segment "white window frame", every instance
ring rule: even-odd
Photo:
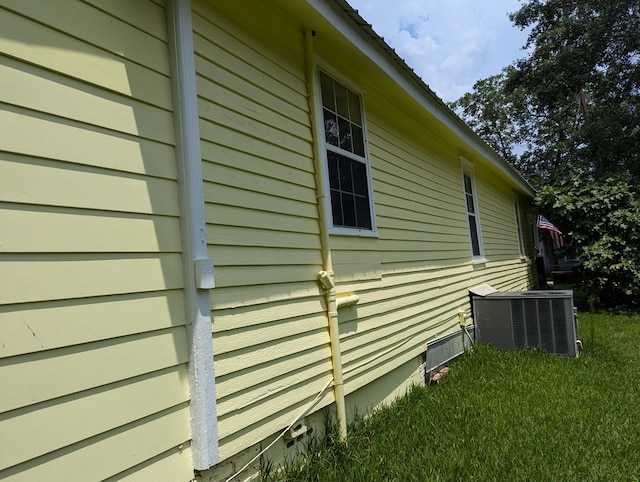
[[[333,235],[342,235],[372,237],[378,237],[376,218],[374,206],[371,165],[369,155],[367,129],[364,105],[364,91],[352,82],[345,78],[320,59],[316,59],[316,84],[318,91],[316,96],[317,123],[319,132],[317,137],[320,143],[322,158],[324,184],[325,190],[324,194],[327,200],[325,214],[329,224],[328,232]],[[328,159],[327,152],[332,152],[364,164],[366,170],[369,206],[369,212],[371,220],[371,229],[366,229],[354,227],[334,226],[333,219]],[[341,148],[327,143],[325,137],[320,71],[321,71],[334,80],[342,84],[359,96],[362,125],[364,149],[364,158]]]
[[[482,236],[481,224],[477,194],[477,190],[474,173],[474,167],[472,163],[461,157],[460,162],[462,178],[462,188],[465,212],[465,217],[469,232],[469,236],[472,259],[473,263],[484,263],[487,261],[485,257]],[[469,212],[467,204],[467,194],[465,177],[469,177],[472,192],[471,196],[473,204],[474,212]],[[469,216],[473,216],[478,247],[479,254],[474,254],[473,249],[474,242]]]
[[[519,198],[516,196],[514,200],[514,207],[516,226],[517,233],[519,245],[520,254],[520,258],[523,260],[527,258],[526,253],[524,241],[524,236],[522,223],[522,219],[519,202]]]

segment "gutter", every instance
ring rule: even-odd
[[[318,273],[319,282],[324,287],[331,351],[331,359],[334,383],[334,396],[336,404],[337,419],[340,439],[344,440],[347,435],[346,412],[338,321],[338,303],[336,299],[336,294],[328,228],[328,208],[326,196],[326,178],[321,160],[323,155],[318,136],[319,131],[318,120],[318,109],[319,101],[317,97],[318,89],[314,65],[313,40],[315,33],[306,28],[305,33],[305,55],[311,127],[313,139],[313,153],[317,187],[317,191],[319,218],[319,225],[321,240],[323,264],[323,270]]]

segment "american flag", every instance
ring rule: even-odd
[[[538,228],[548,231],[552,239],[558,247],[563,247],[564,245],[563,235],[562,232],[543,216],[539,214],[538,219]]]

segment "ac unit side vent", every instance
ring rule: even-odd
[[[572,291],[529,291],[527,292],[496,292],[484,296],[472,294],[474,320],[478,341],[491,344],[499,348],[506,349],[525,346],[538,347],[547,352],[562,356],[579,356],[579,345],[577,323],[574,314]]]
[[[543,350],[553,353],[561,352],[564,350],[558,348],[555,342],[553,329],[554,325],[552,315],[552,307],[548,300],[539,300],[538,307],[539,326],[540,334],[540,345]]]
[[[512,300],[511,304],[512,314],[512,329],[515,347],[522,347],[526,345],[527,340],[526,333],[525,314],[523,300]]]

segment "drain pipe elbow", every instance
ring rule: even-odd
[[[334,281],[331,277],[328,272],[323,270],[318,273],[318,278],[324,289],[328,291],[334,289],[335,287]]]

